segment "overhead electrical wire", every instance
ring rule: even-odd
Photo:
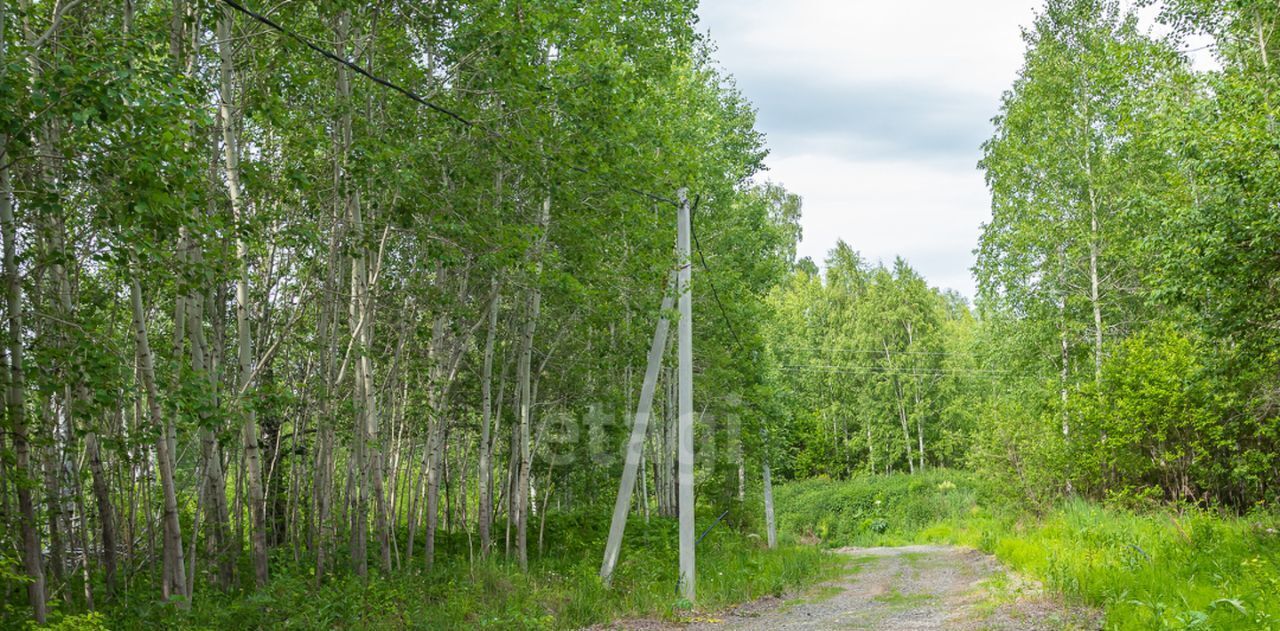
[[[354,71],[372,81],[396,92],[430,109],[446,116],[468,127],[479,128],[477,123],[449,109],[434,103],[397,84],[373,74],[351,61],[312,42],[308,39],[284,27],[270,18],[249,9],[235,0],[222,0],[225,4],[276,31],[291,38],[317,53]]]
[[[378,85],[395,92],[430,110],[470,129],[476,129],[491,139],[510,143],[506,136],[479,123],[451,109],[436,103],[394,82],[374,74],[348,59],[316,44],[307,38],[287,28],[268,17],[249,9],[236,0],[221,0],[228,6],[242,14],[295,41],[325,58],[349,69]],[[690,233],[702,267],[708,273],[708,283],[714,300],[739,353],[745,355],[746,351],[732,319],[722,301],[714,281],[712,271],[703,251],[694,226],[693,216],[701,199],[698,195],[690,211]],[[676,206],[680,204],[668,197],[623,184],[621,189],[652,201]],[[582,175],[593,176],[591,170],[564,161],[557,156],[538,149],[537,154],[547,160]],[[787,366],[783,370],[794,370],[801,367]],[[720,521],[728,511],[715,520]],[[705,538],[710,528],[699,539]]]
[[[875,356],[883,356],[887,353],[883,350],[867,350],[832,347],[791,347],[785,350],[797,352],[809,352],[817,354],[826,353],[837,353],[860,354]],[[968,351],[898,351],[892,350],[888,353],[894,356],[905,355],[951,356],[978,356],[979,353]]]
[[[491,139],[508,143],[510,139],[502,133],[487,128],[480,123],[454,110],[432,101],[399,84],[371,72],[345,57],[323,47],[272,19],[248,8],[236,0],[221,0],[224,4],[274,31],[299,43],[308,49],[335,63],[339,64],[380,86],[393,91],[434,112],[470,129],[478,130]],[[701,266],[708,275],[708,283],[713,299],[738,352],[745,355],[746,351],[733,320],[723,302],[713,278],[713,274],[698,237],[693,218],[700,201],[699,195],[691,208],[690,232]],[[679,203],[665,196],[624,184],[621,189],[656,202],[678,207]],[[589,169],[566,162],[557,156],[538,149],[539,156],[574,172],[588,176],[594,175]],[[868,351],[829,349],[835,352],[872,353]],[[789,370],[803,369],[795,366],[783,367]]]
[[[494,140],[510,142],[506,136],[496,131],[486,128],[478,122],[444,106],[438,104],[392,81],[374,74],[345,57],[318,45],[305,37],[262,14],[248,8],[236,0],[222,0],[224,4],[274,31],[292,39],[325,58],[349,69],[378,85],[396,92],[420,105],[470,129],[476,129]],[[714,300],[739,353],[745,354],[746,350],[730,316],[720,297],[714,281],[709,277],[708,282]],[[701,199],[697,196],[690,212],[690,231],[702,268],[711,276],[711,270],[697,236],[692,217]],[[653,201],[678,206],[678,202],[661,195],[626,185],[621,189]],[[558,157],[538,150],[540,156],[577,173],[589,176],[593,175],[589,169],[565,162]]]
[[[708,275],[708,283],[713,297],[739,352],[745,355],[745,349],[737,333],[734,324],[722,302],[712,276],[711,271],[697,236],[694,217],[700,202],[700,195],[695,200],[690,210],[690,234],[702,266]]]
[[[858,373],[911,374],[927,374],[931,375],[954,374],[973,374],[1006,375],[1013,372],[993,369],[933,368],[922,368],[875,366],[842,366],[820,365],[786,365],[778,367],[783,370],[795,372]]]
[[[486,128],[478,122],[451,109],[438,104],[396,83],[372,73],[346,58],[322,47],[264,15],[249,9],[236,0],[222,0],[224,4],[277,32],[296,41],[316,53],[355,72],[378,85],[394,91],[411,100],[468,128],[479,130],[491,139],[499,141],[511,142],[506,136],[497,131]],[[539,156],[565,168],[583,175],[594,176],[589,169],[566,162],[557,156],[538,149]],[[646,198],[652,201],[678,206],[677,202],[667,197],[624,184],[620,189]]]

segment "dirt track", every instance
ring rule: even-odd
[[[665,629],[771,631],[846,629],[911,630],[957,629],[964,630],[993,629],[1003,630],[1100,629],[1100,617],[1096,611],[1065,605],[1058,599],[1043,595],[1038,585],[1009,574],[995,558],[972,549],[943,546],[912,546],[891,548],[847,548],[835,552],[849,557],[846,577],[789,598],[765,598],[718,614],[701,617],[684,626],[635,621],[613,627],[628,629]]]

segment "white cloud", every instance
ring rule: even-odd
[[[718,45],[718,60],[736,79],[744,94],[760,107],[759,123],[772,149],[766,176],[804,197],[804,239],[799,252],[820,262],[839,238],[875,261],[904,256],[936,285],[974,294],[969,270],[981,223],[989,216],[989,198],[976,164],[1001,94],[1015,77],[1023,53],[1019,26],[1031,22],[1036,1],[1026,0],[888,2],[863,0],[704,0],[700,9],[701,25]]]
[[[1035,2],[1012,0],[886,2],[879,0],[704,0],[700,12],[704,27],[709,29],[730,69],[739,75],[779,72],[837,82],[904,82],[997,94],[1010,82],[1022,55],[1018,25],[1029,23]]]
[[[820,154],[803,154],[772,158],[770,177],[805,195],[804,240],[798,253],[821,263],[838,239],[843,239],[870,261],[892,262],[898,254],[910,260],[933,284],[969,292],[972,284],[969,273],[970,251],[977,242],[980,223],[988,216],[988,193],[980,175],[974,170],[959,172],[926,163],[882,160],[854,160]]]
[[[1021,27],[1031,24],[1040,0],[703,0],[698,13],[719,50],[717,57],[747,97],[759,107],[759,127],[766,133],[771,150],[766,176],[804,197],[804,239],[799,252],[819,262],[840,237],[872,260],[904,256],[936,286],[956,289],[971,297],[976,293],[970,271],[981,223],[989,217],[990,199],[977,166],[981,142],[991,134],[990,118],[998,112],[1000,96],[1013,81],[1022,62]],[[1142,16],[1148,25],[1156,13],[1148,9]]]

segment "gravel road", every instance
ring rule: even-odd
[[[1101,624],[1098,612],[1081,607],[1064,605],[1061,600],[1044,595],[1037,584],[1010,574],[995,558],[972,549],[946,546],[911,546],[888,548],[846,548],[834,552],[849,557],[846,577],[788,598],[764,598],[721,613],[702,616],[685,625],[674,625],[643,621],[621,622],[611,628],[630,629],[683,629],[703,631],[778,631],[848,629],[898,630],[979,629],[1011,630],[1098,629]]]
[[[909,546],[889,548],[849,548],[836,551],[850,557],[850,573],[843,579],[792,599],[771,599],[747,604],[715,618],[688,625],[686,629],[761,631],[846,629],[918,630],[949,629],[1092,629],[1100,626],[1095,612],[1068,607],[1041,594],[1038,586],[1009,576],[997,560],[976,550],[945,546]]]

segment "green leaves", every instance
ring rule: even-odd
[[[1275,123],[1275,75],[1265,66],[1274,44],[1264,36],[1280,17],[1266,3],[1171,2],[1163,15],[1178,34],[1207,33],[1215,37],[1223,67],[1196,73],[1176,50],[1185,44],[1141,35],[1134,17],[1107,0],[1053,0],[1027,33],[1026,66],[1004,101],[995,136],[985,145],[983,163],[993,197],[993,216],[980,241],[977,269],[984,328],[1006,360],[1040,376],[1018,380],[1019,421],[1033,420],[1040,437],[1000,426],[1000,440],[1018,437],[1012,450],[993,444],[983,455],[1002,461],[1006,472],[1023,480],[1036,469],[1059,479],[1063,487],[1100,496],[1241,501],[1237,485],[1250,485],[1249,497],[1273,496],[1275,488],[1258,473],[1275,462],[1275,438],[1261,428],[1274,425],[1273,412],[1263,398],[1276,387],[1274,322],[1280,315],[1274,284],[1280,183]]]
[[[788,431],[782,433],[796,451],[795,474],[841,476],[892,470],[919,469],[923,442],[927,468],[962,461],[974,427],[966,400],[980,387],[974,378],[973,319],[964,301],[933,289],[902,259],[888,267],[871,265],[843,241],[828,256],[824,279],[801,266],[769,297],[775,320],[768,336],[770,353],[779,366],[775,378],[784,392]]]

